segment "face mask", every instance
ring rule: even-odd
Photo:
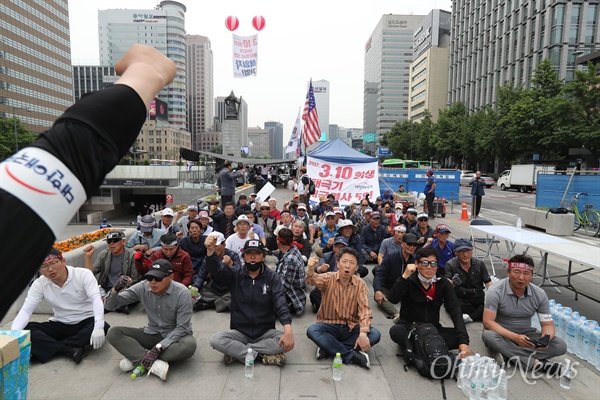
[[[249,271],[254,272],[258,270],[264,266],[264,262],[260,261],[262,262],[250,263],[245,263],[245,265],[248,270]]]

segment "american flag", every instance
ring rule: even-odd
[[[317,141],[320,137],[321,133],[318,121],[318,114],[315,101],[313,88],[311,79],[303,112],[302,119],[304,122],[304,128],[302,136],[303,141],[307,147]]]

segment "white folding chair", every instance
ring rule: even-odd
[[[499,245],[500,241],[489,237],[488,235],[479,237],[475,236],[472,226],[477,225],[493,225],[492,221],[477,218],[470,221],[469,226],[471,237],[474,247],[474,251],[475,257],[483,259],[489,257],[492,269],[493,275],[496,275],[494,263],[494,257],[501,259],[503,258],[500,254]],[[482,243],[486,245],[483,256],[478,256],[477,247],[477,243]],[[496,250],[496,255],[492,255],[492,249],[495,244]]]

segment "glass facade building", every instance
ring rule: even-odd
[[[397,15],[389,14],[382,17],[365,45],[363,120],[363,132],[368,133],[376,133],[379,137],[390,129],[397,122],[407,120],[409,111],[410,67],[413,60],[413,33],[419,27],[424,15]]]
[[[75,101],[78,101],[84,94],[101,90],[113,84],[118,78],[114,70],[114,67],[106,66],[80,65],[73,65],[73,88]]]
[[[162,90],[157,97],[168,104],[169,114],[169,123],[179,129],[187,129],[186,53],[185,38],[185,17],[186,7],[181,3],[174,1],[161,1],[156,9],[150,10],[123,9],[109,10],[100,10],[98,17],[100,64],[113,66],[123,55],[132,44],[136,43],[150,45],[162,52],[175,63],[177,70],[176,76],[172,83]]]
[[[557,0],[454,0],[452,8],[452,25],[449,76],[449,102],[463,101],[471,111],[496,101],[498,86],[508,85],[530,87],[534,71],[541,61],[549,59],[559,74],[559,79],[573,80],[576,54],[587,54],[594,50],[600,41],[600,30],[598,22],[599,4],[598,0],[581,0],[577,1]]]
[[[269,153],[272,159],[284,159],[283,148],[283,124],[279,122],[273,121],[264,122],[264,129],[269,130]]]
[[[198,35],[186,35],[187,77],[187,96],[188,118],[188,129],[192,136],[192,150],[200,150],[201,136],[212,129],[214,113],[214,103],[213,54],[209,38]]]
[[[0,97],[0,118],[10,118],[14,115],[24,123],[27,129],[34,133],[39,133],[48,129],[53,123],[73,102],[73,89],[70,47],[70,38],[68,14],[68,4],[66,0],[41,1],[30,1],[13,0],[0,2]]]

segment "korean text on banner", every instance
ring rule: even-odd
[[[349,164],[343,164],[326,161],[308,156],[307,169],[308,175],[313,179],[316,189],[315,193],[310,199],[311,204],[317,204],[319,197],[332,193],[342,206],[350,204],[354,201],[364,198],[364,194],[369,194],[370,198],[376,198],[379,194],[378,166],[376,162],[371,163]]]
[[[258,35],[246,36],[240,36],[233,34],[233,74],[235,78],[244,78],[250,76],[257,76]]]

